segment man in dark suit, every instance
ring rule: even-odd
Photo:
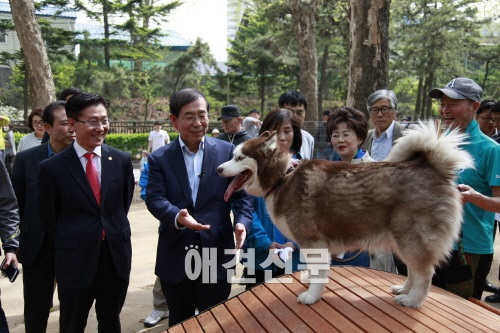
[[[393,145],[395,140],[402,136],[405,127],[396,121],[396,116],[398,108],[398,100],[394,92],[390,90],[383,89],[376,91],[369,96],[367,100],[367,106],[370,116],[370,120],[374,128],[368,132],[367,139],[362,143],[362,148],[368,152],[372,158],[378,161],[382,161],[389,153]]]
[[[20,215],[20,239],[18,253],[19,260],[23,265],[23,287],[25,332],[45,332],[54,289],[55,274],[54,267],[55,263],[54,258],[55,251],[53,239],[46,234],[38,213],[37,198],[38,168],[40,162],[65,149],[74,141],[75,133],[69,130],[64,101],[58,101],[48,105],[44,110],[42,118],[46,131],[50,136],[50,141],[33,148],[20,152],[16,157],[13,172],[12,182],[18,202]]]
[[[124,303],[127,291],[131,266],[131,232],[127,214],[132,200],[134,185],[133,172],[130,155],[103,144],[110,122],[107,115],[108,103],[103,97],[94,94],[82,93],[70,98],[66,105],[69,127],[77,135],[74,144],[62,152],[40,163],[40,169],[38,183],[38,207],[40,216],[48,234],[55,239],[55,268],[60,304],[60,332],[84,332],[90,308],[95,300],[99,332],[121,332],[119,316]]]
[[[18,267],[18,261],[16,255],[16,251],[18,248],[18,234],[19,220],[18,207],[16,199],[7,170],[2,159],[0,159],[0,238],[4,252],[5,258],[4,268],[6,269],[10,266]],[[0,332],[9,332],[9,330],[6,317],[0,301]]]
[[[207,136],[209,104],[202,93],[194,89],[183,89],[172,96],[170,100],[170,120],[179,133],[179,138],[170,144],[155,151],[148,159],[149,169],[149,181],[147,187],[147,208],[160,222],[155,274],[160,278],[163,291],[165,293],[170,311],[169,324],[174,325],[194,315],[196,307],[201,312],[228,298],[231,288],[227,268],[222,266],[235,257],[224,252],[242,246],[250,226],[252,215],[252,198],[243,191],[236,193],[230,202],[224,201],[224,194],[229,184],[229,180],[219,176],[216,171],[219,165],[232,158],[234,146],[230,143]],[[190,259],[190,255],[202,259],[197,263]],[[234,227],[229,215],[233,207]],[[197,274],[190,274],[203,266],[206,266]],[[211,252],[208,259],[208,250],[217,252]]]

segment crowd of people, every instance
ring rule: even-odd
[[[272,223],[264,200],[239,191],[226,202],[224,194],[231,180],[218,176],[217,167],[232,158],[235,146],[267,131],[276,132],[279,150],[291,153],[291,166],[300,164],[302,159],[321,158],[340,163],[371,163],[384,160],[408,126],[397,121],[398,99],[392,90],[376,90],[368,97],[366,113],[348,106],[323,111],[323,119],[314,136],[302,129],[308,104],[305,96],[297,91],[284,92],[278,99],[277,107],[260,120],[260,111],[252,109],[245,118],[237,105],[225,105],[220,111],[223,133],[214,130],[208,135],[210,105],[203,93],[195,89],[187,88],[176,92],[170,99],[170,122],[180,135],[172,143],[161,122],[155,122],[141,160],[141,197],[159,224],[152,312],[144,321],[145,326],[153,327],[166,317],[172,326],[227,299],[231,290],[230,273],[235,265],[235,248],[254,253],[251,260],[244,256],[242,281],[248,289],[271,278],[295,271],[301,261],[300,245],[288,238]],[[130,155],[104,144],[111,122],[108,116],[109,102],[101,96],[74,89],[42,110],[33,110],[28,119],[33,132],[19,143],[17,152],[8,118],[0,115],[0,124],[5,127],[5,141],[1,140],[0,186],[0,239],[7,259],[3,267],[22,265],[25,332],[45,332],[56,283],[60,305],[60,331],[65,332],[83,332],[94,301],[99,332],[120,332],[120,313],[126,298],[131,268],[132,249],[130,224],[127,217],[134,189],[134,179]],[[457,183],[464,205],[463,228],[450,260],[437,269],[433,283],[463,297],[481,298],[484,289],[495,292],[485,300],[500,303],[500,290],[486,279],[492,263],[494,235],[498,226],[494,214],[500,210],[500,149],[495,141],[500,141],[500,103],[493,100],[481,100],[482,88],[469,78],[455,78],[444,87],[430,90],[429,97],[440,100],[439,113],[446,130],[468,133],[468,141],[463,148],[474,157],[475,169],[457,170]],[[363,266],[407,275],[405,264],[391,253],[351,252],[331,253],[331,264]],[[5,314],[0,310],[0,331],[8,331]],[[201,263],[203,269],[194,274]]]

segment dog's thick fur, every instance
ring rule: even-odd
[[[432,121],[411,129],[397,141],[386,161],[361,164],[351,164],[318,160],[302,161],[296,169],[289,173],[290,155],[278,151],[276,134],[266,132],[256,138],[243,143],[236,148],[233,159],[219,166],[218,171],[221,176],[230,177],[238,175],[228,189],[228,197],[234,190],[245,189],[250,195],[266,197],[266,205],[273,221],[287,237],[294,240],[303,248],[327,248],[334,254],[350,250],[369,250],[392,249],[408,266],[408,277],[403,286],[396,286],[392,288],[397,303],[408,307],[419,308],[427,296],[435,266],[447,258],[459,233],[462,219],[462,206],[460,194],[454,180],[459,169],[473,167],[471,156],[459,148],[466,136],[455,132],[439,137]],[[310,305],[320,299],[325,283],[311,283],[309,289],[298,297],[299,302]],[[326,279],[329,271],[321,270],[318,277]]]

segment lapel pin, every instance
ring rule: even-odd
[[[111,162],[112,158],[112,157],[108,157],[108,158]]]

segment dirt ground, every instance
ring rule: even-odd
[[[132,228],[132,238],[133,256],[131,278],[126,301],[121,314],[122,333],[142,332],[157,333],[169,327],[163,320],[157,327],[150,329],[144,329],[143,320],[148,316],[152,309],[152,289],[155,278],[154,273],[154,267],[156,252],[158,222],[150,214],[143,203],[137,203],[132,206],[129,216]],[[23,313],[22,274],[14,283],[10,283],[6,278],[0,278],[1,300],[2,306],[6,314],[11,333],[19,333],[24,332]],[[495,248],[496,255],[490,272],[489,280],[498,286],[498,268],[500,264],[500,237],[497,237]],[[54,311],[50,314],[47,332],[54,333],[58,332],[59,304],[56,296],[54,296]],[[91,309],[86,332],[97,332],[97,323],[94,309]],[[232,296],[244,291],[242,287],[238,285],[233,285]],[[496,307],[500,309],[500,304],[490,304]],[[491,293],[484,292],[483,298]]]

